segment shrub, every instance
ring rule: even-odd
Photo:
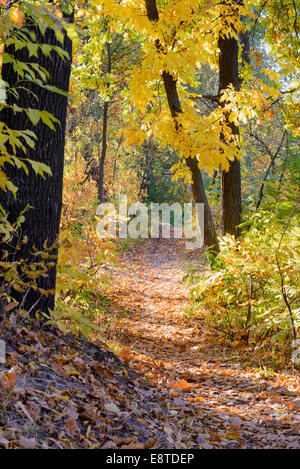
[[[291,344],[292,340],[296,339],[300,323],[299,292],[299,279],[300,229],[297,225],[297,212],[295,207],[288,217],[280,218],[276,212],[258,211],[249,222],[250,227],[239,240],[228,235],[221,241],[221,251],[218,257],[210,259],[210,269],[203,274],[193,271],[189,275],[193,300],[193,311],[203,317],[207,324],[226,336],[236,345],[243,341],[260,347],[267,346],[277,347],[278,343]],[[288,207],[281,207],[286,212]]]

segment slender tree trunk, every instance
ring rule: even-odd
[[[9,220],[14,222],[20,213],[27,205],[31,207],[26,213],[24,222],[21,227],[22,235],[27,237],[27,243],[21,245],[21,249],[16,252],[14,246],[9,247],[10,255],[28,265],[42,259],[33,255],[35,250],[44,251],[46,246],[51,248],[50,253],[54,258],[44,261],[51,267],[46,276],[39,276],[37,283],[38,289],[32,288],[28,291],[23,306],[26,310],[46,312],[54,309],[55,298],[53,292],[56,286],[56,263],[57,247],[53,247],[58,240],[62,203],[62,191],[67,101],[67,97],[50,91],[31,82],[22,82],[18,91],[19,97],[7,92],[7,103],[11,105],[15,104],[23,108],[32,108],[48,111],[59,120],[54,131],[40,121],[35,127],[24,112],[13,113],[11,109],[7,108],[1,111],[0,118],[9,128],[19,130],[27,129],[33,131],[37,137],[35,148],[27,148],[25,155],[21,149],[17,149],[17,157],[26,157],[44,163],[51,168],[53,176],[47,175],[43,178],[30,168],[27,176],[23,170],[7,165],[5,171],[10,179],[18,188],[16,200],[9,192],[0,191],[0,203],[8,213]],[[54,86],[64,91],[68,92],[71,64],[72,42],[64,32],[64,45],[57,41],[54,31],[48,27],[43,35],[38,28],[33,25],[28,27],[36,33],[36,43],[62,47],[70,55],[70,60],[64,60],[55,52],[51,50],[51,56],[45,56],[39,49],[38,57],[30,56],[26,48],[16,51],[13,46],[6,47],[4,54],[12,54],[17,60],[31,64],[38,64],[49,72],[48,85]],[[2,79],[7,82],[9,88],[17,87],[20,79],[14,69],[12,63],[4,63],[2,69]],[[12,291],[11,295],[21,303],[24,293]],[[50,290],[52,294],[44,295],[37,289]],[[73,15],[64,18],[69,21],[73,21]]]
[[[229,172],[221,170],[221,216],[220,227],[222,236],[228,233],[235,236],[239,236],[239,230],[238,226],[241,222],[241,179],[240,162],[236,158],[230,163]],[[232,37],[222,37],[221,34],[218,41],[219,53],[219,94],[231,84],[234,89],[238,91],[240,86],[239,78],[238,57],[238,41]],[[231,129],[233,135],[238,135],[239,131],[235,124],[227,120],[227,124]],[[224,102],[219,105],[225,104]]]
[[[105,198],[104,191],[104,166],[106,157],[107,149],[107,134],[108,114],[109,104],[106,100],[103,107],[102,128],[102,145],[99,162],[99,168],[98,191],[98,200],[99,202],[103,202]]]
[[[143,203],[145,200],[145,193],[149,192],[149,188],[151,183],[152,178],[153,180],[152,161],[152,147],[153,143],[152,141],[152,137],[151,135],[147,143],[143,145],[143,148],[145,156],[144,169],[142,179],[138,196],[138,199]]]
[[[196,158],[188,157],[190,158],[186,158],[186,163],[192,174],[192,190],[195,203],[204,203],[204,244],[208,247],[213,246],[215,251],[219,250],[217,235],[213,219],[207,198],[201,172],[198,166],[198,162]],[[181,105],[178,93],[176,81],[172,75],[166,71],[163,71],[162,76],[171,114],[176,124],[176,118],[182,111]],[[145,0],[145,4],[146,6],[148,19],[151,21],[159,21],[159,16],[156,4],[156,0]],[[158,51],[160,50],[160,45],[158,41],[156,44]]]
[[[260,188],[258,199],[256,206],[257,211],[260,206],[264,195],[264,191],[265,183],[267,180],[272,169],[273,171],[276,159],[279,155],[284,142],[284,140],[287,134],[287,130],[284,130],[282,138],[280,143],[275,153],[274,154],[269,150],[268,152],[271,160],[269,165],[263,178]]]
[[[194,158],[189,157],[186,161],[187,165],[192,173],[192,188],[193,196],[195,203],[204,203],[204,242],[207,247],[212,246],[217,253],[219,248],[216,230],[213,218],[208,201],[204,184],[201,172],[198,166],[198,161]]]
[[[104,190],[104,166],[106,157],[107,149],[107,141],[108,119],[109,101],[104,101],[103,114],[102,142],[102,146],[99,163],[99,168],[98,191],[98,201],[100,202],[104,201],[105,197]],[[106,43],[107,55],[107,74],[111,73],[112,66],[111,55],[110,43]],[[111,84],[107,83],[108,90]]]
[[[113,171],[112,182],[114,184],[116,176],[117,170],[117,162],[119,157],[119,153],[123,139],[123,134],[122,134],[118,143],[117,151],[116,151],[114,159]]]

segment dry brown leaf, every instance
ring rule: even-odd
[[[157,442],[158,441],[154,438],[150,439],[145,443],[144,448],[145,449],[149,449],[154,448]]]
[[[122,444],[121,449],[143,449],[145,448],[145,444],[140,442],[135,439],[132,442],[127,445],[123,445]]]
[[[19,438],[19,442],[22,447],[22,448],[27,449],[33,449],[37,448],[38,444],[38,441],[34,438],[27,438],[21,435]]]
[[[74,436],[78,433],[80,433],[80,430],[75,419],[73,417],[69,417],[67,420],[65,427],[66,432],[70,435],[73,436]]]

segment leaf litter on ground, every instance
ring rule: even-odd
[[[110,302],[108,311],[96,320],[102,328],[106,343],[95,334],[91,342],[54,330],[39,328],[14,327],[13,334],[2,327],[0,339],[5,337],[7,348],[7,362],[0,365],[0,448],[65,448],[158,449],[263,448],[300,448],[300,395],[299,376],[296,372],[278,371],[268,376],[260,372],[254,360],[252,365],[247,349],[244,354],[217,344],[201,323],[184,314],[188,303],[188,289],[181,281],[191,260],[201,266],[200,253],[186,254],[181,241],[167,240],[148,240],[119,255],[123,268],[115,268],[112,288],[106,292]]]

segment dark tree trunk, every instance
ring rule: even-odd
[[[221,216],[220,227],[222,236],[228,233],[235,236],[239,236],[239,230],[238,226],[241,222],[241,178],[240,163],[235,157],[234,161],[230,162],[230,167],[228,172],[221,170]],[[220,36],[218,41],[218,45],[220,50],[219,57],[219,94],[231,84],[235,90],[239,90],[240,83],[239,82],[238,55],[238,41],[234,38],[224,38]],[[233,135],[239,135],[239,130],[234,124],[227,121],[227,125],[231,128]]]
[[[207,247],[212,246],[217,253],[219,250],[217,235],[213,218],[208,201],[204,184],[201,172],[198,166],[198,161],[194,158],[189,157],[186,161],[187,165],[192,173],[192,188],[193,196],[195,203],[204,203],[204,242]]]
[[[238,237],[240,233],[238,226],[241,222],[241,179],[240,162],[236,159],[230,163],[230,168],[228,172],[221,170],[221,218],[220,223],[221,235],[231,234]]]
[[[112,182],[114,184],[116,176],[117,170],[117,164],[119,156],[119,153],[123,139],[123,134],[122,134],[119,140],[117,150],[114,157],[113,171]]]
[[[192,190],[195,203],[204,203],[204,244],[208,247],[213,247],[215,251],[219,250],[218,240],[213,219],[207,198],[201,172],[199,168],[197,158],[188,157],[186,159],[186,163],[192,174]],[[176,81],[172,75],[166,71],[163,71],[162,76],[171,114],[176,123],[176,118],[182,111],[181,105],[178,93]],[[145,4],[146,6],[148,19],[151,21],[158,21],[159,16],[156,4],[156,0],[145,0]],[[158,51],[160,50],[160,45],[158,41],[156,44]]]
[[[28,129],[34,132],[37,137],[35,149],[27,148],[26,155],[21,150],[17,150],[17,156],[30,158],[48,165],[51,169],[53,176],[47,175],[44,178],[37,174],[29,167],[29,176],[23,170],[7,165],[5,169],[6,174],[18,188],[16,200],[9,192],[0,191],[0,203],[8,213],[9,220],[13,222],[28,204],[32,207],[26,212],[26,219],[22,226],[22,235],[27,236],[28,240],[26,244],[22,244],[21,249],[15,253],[12,245],[11,254],[17,259],[24,259],[25,263],[29,264],[38,260],[32,253],[36,250],[44,251],[44,242],[49,248],[57,243],[61,214],[65,136],[66,122],[67,97],[53,92],[27,81],[22,83],[23,89],[18,89],[19,95],[18,100],[13,94],[8,93],[7,103],[11,105],[15,103],[19,106],[25,108],[32,108],[48,111],[59,120],[54,131],[40,121],[35,127],[24,112],[15,114],[9,109],[4,109],[1,113],[0,119],[11,129],[22,130]],[[37,63],[49,72],[49,78],[47,84],[58,88],[63,91],[68,92],[71,65],[72,43],[65,33],[63,46],[57,41],[54,31],[48,28],[43,35],[33,24],[30,28],[36,32],[36,43],[62,47],[69,55],[71,60],[63,60],[55,51],[51,51],[51,57],[43,55],[39,50],[38,57],[29,57],[27,49],[15,50],[13,46],[6,47],[5,53],[11,54],[19,61],[30,63]],[[23,307],[27,310],[46,312],[54,309],[55,298],[53,293],[49,295],[42,295],[38,290],[31,288],[27,293]],[[51,259],[52,265],[46,276],[40,276],[37,282],[38,288],[45,290],[54,290],[56,286],[56,259]],[[10,88],[15,87],[19,79],[11,63],[3,64],[2,71],[2,79],[8,83]],[[25,293],[11,291],[12,296],[20,302]],[[55,256],[58,252],[55,246],[50,253]],[[73,15],[64,18],[69,21],[73,21]]]
[[[102,131],[102,144],[100,156],[99,161],[99,167],[98,190],[98,200],[99,202],[103,202],[105,198],[104,189],[104,166],[106,157],[107,149],[107,132],[108,116],[108,112],[109,104],[106,100],[103,107],[102,126],[103,124]]]
[[[108,120],[108,116],[109,102],[105,101],[103,109],[102,130],[102,145],[99,163],[99,169],[98,192],[98,201],[103,202],[105,198],[104,189],[104,166],[106,157],[107,149],[107,140]],[[107,74],[111,74],[112,65],[111,54],[110,43],[106,43],[107,55]],[[108,81],[107,88],[109,89],[110,85]]]

